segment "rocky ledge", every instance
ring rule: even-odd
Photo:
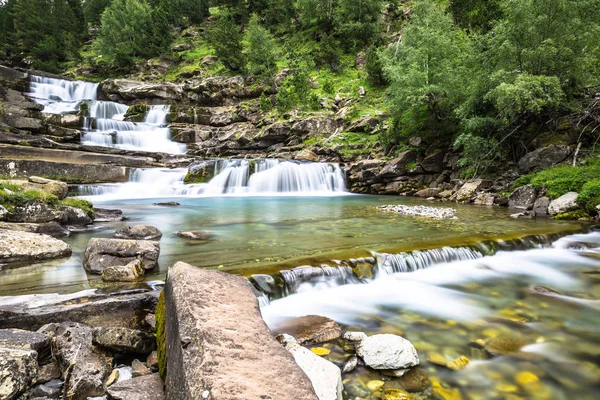
[[[47,235],[41,234],[0,229],[0,263],[32,261],[64,257],[71,255],[72,251],[70,246],[64,242]]]

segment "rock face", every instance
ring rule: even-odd
[[[142,260],[146,270],[154,269],[158,264],[158,259],[160,252],[160,247],[157,242],[145,240],[102,239],[94,238],[88,242],[84,257],[84,267],[87,272],[95,274],[101,274],[108,267],[126,265],[138,259]]]
[[[382,177],[394,177],[402,175],[406,173],[408,165],[417,161],[417,153],[411,150],[399,154],[398,157],[389,162],[381,171],[379,175]]]
[[[512,193],[509,199],[509,208],[514,208],[528,210],[532,209],[534,204],[537,197],[537,190],[530,185],[526,185],[518,188]]]
[[[64,322],[57,327],[52,344],[52,352],[58,362],[64,377],[66,377],[64,391],[71,394],[68,398],[75,400],[85,400],[89,397],[103,396],[105,392],[104,382],[112,370],[111,366],[112,360],[92,345],[92,329],[82,324],[70,322]]]
[[[24,349],[5,347],[0,347],[0,398],[10,400],[15,399],[35,382],[38,374],[37,352],[30,349]]]
[[[147,240],[151,240],[160,239],[162,236],[162,232],[157,228],[152,226],[146,225],[134,225],[136,226],[131,226],[120,229],[113,233],[113,237],[119,239]]]
[[[273,333],[285,333],[293,336],[299,345],[309,345],[323,343],[337,339],[341,336],[341,330],[337,323],[329,318],[318,316],[303,316],[305,317],[295,318],[282,325],[277,326]]]
[[[168,83],[148,83],[124,79],[110,79],[102,82],[99,88],[99,92],[105,97],[113,101],[117,101],[143,99],[152,99],[178,101],[182,99],[183,95],[183,91],[182,86]]]
[[[521,172],[528,173],[538,170],[552,167],[553,166],[564,161],[571,153],[571,149],[569,146],[559,145],[553,145],[546,147],[537,149],[534,151],[527,154],[518,162],[518,166]]]
[[[111,295],[96,295],[85,292],[83,294],[71,295],[36,295],[36,302],[32,302],[31,296],[22,296],[18,298],[11,298],[10,302],[3,303],[0,297],[0,328],[14,328],[35,331],[45,324],[68,321],[80,322],[92,327],[123,327],[136,329],[142,326],[145,316],[156,308],[157,292]]]
[[[342,396],[343,386],[340,369],[332,363],[318,356],[311,351],[299,345],[297,341],[289,335],[284,334],[280,339],[285,347],[293,356],[296,362],[309,378],[317,395],[320,400],[342,400]]]
[[[165,398],[162,380],[158,374],[152,374],[123,381],[110,386],[107,391],[111,399],[116,400],[164,400]]]
[[[51,162],[40,160],[0,160],[0,170],[6,171],[11,178],[26,178],[32,175],[47,177],[53,177],[62,181],[71,183],[125,182],[128,178],[128,169],[124,167],[112,165],[74,164],[59,162]]]
[[[9,262],[36,261],[63,257],[71,255],[72,250],[70,246],[64,242],[47,235],[33,233],[14,231],[0,229],[0,262]]]
[[[166,306],[167,369],[166,390],[168,400],[209,398],[215,400],[257,400],[267,398],[317,400],[311,382],[294,361],[293,356],[275,340],[262,319],[257,300],[246,279],[221,272],[204,270],[184,263],[177,263],[169,269],[165,290]]]
[[[574,192],[569,192],[551,202],[548,208],[548,213],[551,215],[556,215],[568,212],[574,210],[578,208],[577,201],[578,193]]]
[[[143,279],[144,272],[143,264],[141,260],[138,259],[131,262],[124,266],[110,266],[105,269],[102,273],[102,277],[103,281],[108,282],[135,282]]]
[[[363,359],[366,365],[374,369],[383,369],[392,370],[409,368],[419,364],[419,358],[416,350],[412,344],[407,340],[399,336],[390,334],[383,334],[381,335],[373,335],[359,342],[356,347],[356,351],[359,357]]]
[[[144,331],[124,328],[112,328],[100,327],[93,330],[93,343],[107,349],[118,352],[135,353],[147,355],[151,353],[155,346],[155,339],[153,335]]]
[[[38,224],[28,223],[18,223],[0,222],[0,229],[23,232],[35,233],[53,236],[54,237],[64,237],[70,235],[70,231],[56,222],[51,222]]]

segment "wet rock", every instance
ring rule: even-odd
[[[111,366],[112,360],[92,345],[92,329],[82,324],[67,322],[61,324],[57,329],[52,344],[52,351],[65,377],[65,384],[64,391],[71,394],[70,398],[74,400],[83,400],[89,397],[101,396],[105,394],[104,382],[112,370]]]
[[[142,260],[146,270],[153,270],[158,264],[158,259],[160,252],[160,247],[157,242],[146,240],[135,240],[92,238],[88,243],[84,256],[84,267],[87,272],[95,274],[101,274],[107,267],[125,265],[138,259]]]
[[[155,349],[155,338],[153,334],[138,330],[112,327],[112,328],[99,327],[93,329],[93,343],[104,348],[117,352],[143,354],[149,354]]]
[[[412,368],[403,376],[397,379],[389,382],[396,384],[400,384],[401,388],[409,392],[420,392],[426,389],[431,384],[427,373],[421,369],[417,368]],[[388,388],[388,383],[386,383],[385,388]]]
[[[209,399],[238,400],[242,392],[247,399],[266,398],[316,400],[316,396],[308,378],[294,361],[292,355],[277,343],[262,319],[257,299],[245,278],[215,271],[206,270],[183,263],[177,263],[169,269],[165,289],[166,311],[167,367],[168,372],[166,386],[169,399],[201,399],[206,391]]]
[[[315,391],[320,400],[342,400],[342,395],[343,387],[340,369],[332,363],[316,355],[312,352],[298,344],[293,337],[284,334],[280,336],[280,340],[284,346],[293,356],[296,362],[309,378]]]
[[[544,216],[548,215],[548,209],[550,205],[551,201],[548,197],[543,196],[538,198],[535,202],[533,206],[533,210],[536,216]]]
[[[110,266],[105,269],[102,273],[102,280],[106,282],[135,282],[143,279],[145,271],[141,260],[137,259],[124,266]]]
[[[534,219],[535,217],[535,213],[531,211],[524,211],[524,212],[512,214],[511,213],[510,218],[515,219]]]
[[[214,161],[210,160],[205,160],[207,161],[202,161],[193,163],[188,166],[188,172],[185,178],[185,183],[206,183],[210,181],[215,175],[215,171],[216,165]]]
[[[70,246],[64,242],[47,235],[33,233],[14,231],[0,229],[0,262],[10,262],[37,261],[70,256],[72,251]]]
[[[36,380],[38,373],[37,353],[35,350],[18,348],[4,347],[0,347],[0,398],[9,400],[16,399],[18,395],[26,391]]]
[[[326,342],[337,339],[341,336],[341,330],[335,321],[325,317],[317,316],[305,316],[290,320],[281,325],[277,326],[274,333],[286,333],[294,337],[299,345],[311,345]]]
[[[92,290],[73,295],[35,295],[36,302],[32,302],[32,296],[11,297],[9,302],[3,302],[0,297],[0,328],[16,328],[34,331],[47,324],[47,331],[40,331],[40,333],[52,334],[57,327],[55,322],[71,321],[80,322],[93,327],[102,326],[136,328],[141,327],[145,316],[155,309],[158,292],[132,293],[105,295],[94,294]]]
[[[314,162],[318,162],[319,160],[318,156],[312,151],[308,149],[305,149],[296,154],[294,158],[297,160]]]
[[[348,331],[343,333],[342,338],[345,340],[352,342],[359,342],[367,338],[368,336],[363,332],[356,332]]]
[[[0,222],[0,229],[24,232],[43,234],[55,237],[64,237],[70,235],[70,231],[56,222],[51,222],[38,224],[30,223],[18,223]]]
[[[95,222],[116,222],[121,221],[125,219],[122,214],[122,211],[117,209],[112,209],[94,208],[95,218]]]
[[[147,225],[136,225],[119,229],[113,233],[112,237],[119,239],[147,240],[154,240],[162,238],[162,232],[157,228],[153,226]]]
[[[52,177],[68,183],[89,183],[112,182],[122,182],[127,181],[128,175],[128,168],[119,165],[83,163],[72,163],[48,161],[41,159],[23,159],[9,160],[0,159],[0,171],[7,171],[10,176],[23,178],[27,178],[32,175],[48,177]],[[91,153],[81,152],[84,156],[82,161],[86,161],[86,157],[91,157]],[[77,152],[69,152],[69,154]]]
[[[514,353],[519,351],[523,347],[529,343],[522,339],[510,337],[498,337],[490,340],[485,346],[485,350],[494,355],[502,355]]]
[[[496,202],[496,196],[495,194],[487,193],[479,193],[474,200],[474,204],[477,205],[493,206]]]
[[[559,145],[552,145],[550,146],[537,149],[525,155],[518,163],[519,170],[523,173],[529,173],[538,170],[549,168],[567,159],[572,151],[569,146]]]
[[[441,191],[442,191],[441,188],[428,188],[420,190],[416,194],[415,192],[415,196],[424,198],[437,197],[438,197]]]
[[[419,358],[413,345],[407,340],[400,336],[390,334],[372,335],[359,342],[356,348],[357,355],[363,359],[366,365],[374,369],[400,369],[412,367],[419,364]]]
[[[112,400],[164,400],[165,396],[163,386],[163,382],[158,374],[152,374],[150,375],[142,376],[127,380],[114,384],[107,389],[108,394]],[[198,397],[194,399],[200,399],[203,397]]]
[[[152,203],[154,204],[152,205],[163,206],[169,207],[176,206],[180,206],[181,204],[177,202],[173,201],[169,202]]]
[[[178,236],[187,239],[191,240],[206,241],[214,237],[214,234],[208,231],[199,230],[195,230],[193,231],[180,231],[176,233]]]
[[[8,347],[35,350],[38,354],[39,358],[42,359],[49,355],[50,351],[50,343],[51,337],[45,334],[36,332],[17,329],[0,329],[0,347]]]
[[[533,293],[538,294],[551,296],[555,295],[559,295],[561,294],[553,289],[543,286],[536,285],[538,286],[532,286],[531,290]]]
[[[569,192],[564,195],[556,199],[551,202],[548,208],[548,213],[552,216],[565,213],[577,209],[578,207],[577,201],[578,193],[574,192]]]
[[[342,373],[347,373],[351,372],[357,367],[358,363],[358,357],[356,356],[351,356],[344,364],[342,369]]]
[[[395,177],[403,175],[407,172],[408,165],[417,161],[417,152],[410,150],[399,154],[397,157],[384,166],[384,167],[379,174],[380,177],[385,178]]]
[[[61,222],[63,225],[78,226],[85,226],[89,225],[93,223],[93,219],[83,210],[78,208],[68,206],[60,208],[61,214]]]
[[[45,223],[53,221],[58,221],[61,217],[61,213],[49,206],[40,202],[34,201],[21,206],[14,207],[14,211],[6,217],[7,222],[30,223]]]
[[[405,375],[410,369],[404,368],[403,369],[385,370],[379,370],[379,371],[382,375],[391,377],[395,378],[399,378]]]
[[[509,208],[515,208],[527,210],[531,210],[537,198],[537,190],[530,185],[526,185],[518,188],[514,190],[509,199]]]
[[[350,381],[344,385],[344,392],[351,398],[369,398],[372,393],[368,388],[364,387],[358,382]]]

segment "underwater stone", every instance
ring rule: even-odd
[[[407,340],[400,336],[391,334],[372,335],[359,342],[356,348],[358,356],[362,358],[366,365],[374,369],[397,369],[413,367],[419,364],[419,358],[416,350],[412,344]]]

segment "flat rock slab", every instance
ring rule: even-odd
[[[34,295],[0,298],[0,328],[14,328],[35,331],[45,324],[68,321],[80,322],[93,327],[122,327],[136,329],[144,325],[144,319],[147,314],[154,312],[158,296],[158,292],[148,292],[132,294],[110,295],[112,296],[94,294],[94,291],[86,291],[73,295]]]
[[[84,267],[87,272],[95,274],[101,274],[107,267],[114,266],[122,266],[139,259],[143,261],[145,270],[150,270],[155,268],[158,264],[158,259],[160,252],[160,247],[158,243],[153,241],[145,240],[108,239],[100,238],[92,238],[88,243],[84,256]]]
[[[64,242],[47,235],[25,232],[0,229],[0,262],[10,262],[37,261],[63,257],[71,255],[72,251],[70,246]]]
[[[227,400],[292,399],[317,400],[316,395],[309,379],[295,362],[291,354],[276,341],[262,319],[257,299],[245,278],[216,271],[208,271],[180,262],[170,268],[165,289],[167,340],[167,372],[166,391],[168,400],[209,398],[213,400]]]
[[[163,381],[158,374],[151,374],[120,382],[111,386],[107,390],[110,398],[114,400],[164,400],[165,398]]]
[[[0,347],[8,347],[28,349],[35,350],[40,354],[49,352],[51,337],[45,334],[41,333],[17,329],[0,329]]]

